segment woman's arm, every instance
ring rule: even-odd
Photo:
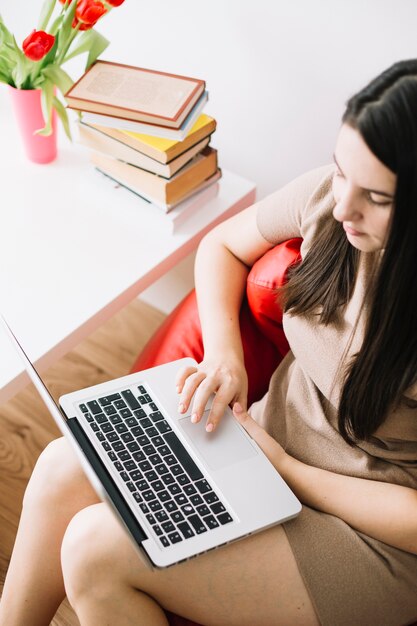
[[[244,366],[242,345],[239,324],[239,313],[245,289],[247,276],[250,268],[273,244],[265,240],[259,232],[256,221],[256,206],[252,206],[219,225],[203,239],[198,249],[195,267],[195,278],[198,306],[202,330],[204,349],[204,359],[198,368],[187,368],[181,371],[177,378],[178,390],[181,394],[179,401],[183,411],[187,410],[192,396],[195,391],[192,410],[196,417],[192,420],[197,422],[201,418],[210,395],[216,391],[216,397],[211,410],[208,422],[214,428],[221,418],[227,405],[237,400],[246,406],[247,398],[247,378]]]
[[[282,477],[302,503],[318,510],[338,517],[357,530],[378,540],[400,549],[417,555],[417,490],[393,484],[342,475],[308,465],[288,455],[278,443],[244,411],[239,411],[235,404],[234,412],[237,419],[263,450]]]

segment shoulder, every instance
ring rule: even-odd
[[[311,170],[296,178],[286,185],[264,199],[257,203],[257,220],[258,228],[264,238],[275,244],[292,237],[306,237],[305,223],[315,214],[320,215],[325,205],[330,207],[334,205],[333,196],[331,192],[334,169],[334,165],[326,165],[321,167]]]

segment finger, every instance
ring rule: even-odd
[[[183,386],[179,401],[179,405],[178,409],[181,414],[187,411],[191,400],[196,390],[202,382],[206,376],[205,372],[200,371],[196,371],[196,372],[188,376]]]
[[[218,392],[219,385],[215,378],[209,376],[205,378],[199,386],[195,393],[193,401],[192,414],[191,421],[196,424],[201,418],[206,409],[207,404],[210,398],[214,393]]]
[[[217,392],[217,393],[208,417],[206,425],[206,432],[213,432],[218,426],[230,402],[230,395],[222,391]]]
[[[271,445],[274,441],[270,436],[250,415],[246,410],[245,412],[239,402],[235,402],[233,406],[233,413],[240,424],[244,427],[246,431],[251,437],[261,448],[267,455],[271,452]]]
[[[193,366],[185,366],[178,371],[175,378],[175,383],[177,390],[179,394],[181,393],[186,379],[192,374],[196,372],[197,372],[197,367]]]

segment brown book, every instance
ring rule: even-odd
[[[95,62],[85,73],[68,91],[65,96],[69,108],[77,110],[95,113],[132,121],[143,122],[178,129],[201,96],[205,89],[205,81],[193,78],[100,60]]]
[[[216,129],[216,120],[202,112],[183,141],[172,140],[154,136],[127,131],[95,124],[87,123],[83,120],[80,123],[80,127],[89,129],[102,137],[104,142],[104,137],[108,138],[109,149],[113,144],[113,140],[121,143],[158,161],[163,164],[168,163],[205,138],[211,135]]]
[[[118,141],[112,139],[83,124],[79,124],[79,142],[86,147],[99,152],[103,153],[130,164],[166,178],[170,178],[174,175],[195,156],[200,152],[208,145],[210,138],[208,137],[199,142],[168,163],[164,164]]]
[[[186,198],[206,180],[215,174],[218,170],[217,157],[217,150],[207,146],[201,153],[196,156],[184,167],[170,179],[166,179],[124,162],[100,153],[91,153],[91,162],[102,172],[117,182],[168,212],[172,208]]]

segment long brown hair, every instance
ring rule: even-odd
[[[417,59],[396,63],[349,100],[342,121],[356,129],[375,156],[398,176],[392,216],[384,252],[367,294],[368,310],[362,347],[346,367],[338,412],[339,432],[348,443],[369,438],[403,399],[404,392],[417,382]],[[280,295],[284,304],[284,310],[296,315],[320,311],[318,319],[320,323],[328,324],[334,321],[340,310],[351,298],[359,266],[360,251],[350,245],[340,223],[335,220],[328,220],[321,226],[311,248],[301,263],[292,269],[289,280]]]

